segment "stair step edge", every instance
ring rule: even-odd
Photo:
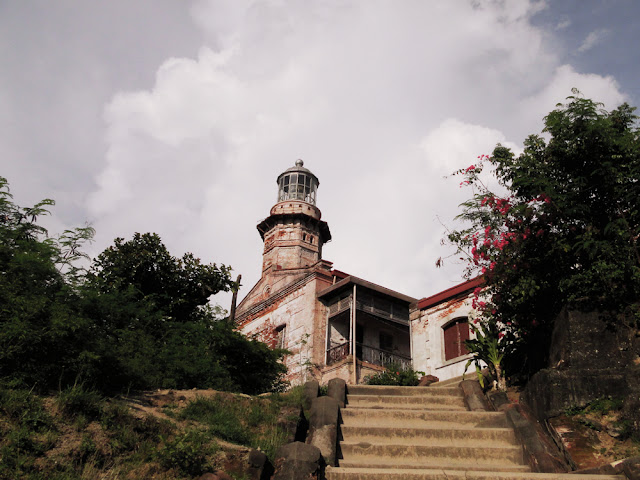
[[[448,478],[452,480],[460,479],[471,480],[499,479],[512,480],[520,479],[543,480],[567,480],[579,478],[586,480],[623,480],[625,476],[615,475],[598,475],[592,474],[576,476],[575,474],[544,473],[522,472],[470,471],[446,469],[402,469],[354,467],[327,467],[327,479],[332,480],[332,474],[339,475],[339,478],[347,478],[351,474],[366,474],[368,478],[397,478],[416,479],[433,477],[434,478]]]

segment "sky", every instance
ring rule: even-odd
[[[243,277],[242,298],[260,277],[262,242],[256,228],[276,201],[278,175],[301,158],[320,181],[317,203],[333,234],[322,255],[337,269],[420,299],[461,282],[464,266],[441,241],[460,211],[459,204],[472,195],[451,172],[470,165],[500,142],[518,152],[528,134],[542,132],[544,116],[576,89],[611,109],[624,102],[640,106],[640,2],[633,0],[492,1],[472,0],[115,0],[92,2],[77,0],[0,0],[0,175],[8,179],[16,203],[26,206],[48,197],[57,201],[45,222],[51,235],[89,223],[96,229],[95,239],[85,250],[95,257],[118,237],[129,238],[136,232],[157,232],[176,257],[190,251],[205,262],[229,265]],[[213,301],[228,309],[230,295],[217,295]],[[445,257],[442,269],[435,266],[438,257]]]

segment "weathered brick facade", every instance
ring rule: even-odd
[[[321,220],[321,211],[314,205],[319,180],[299,162],[278,177],[278,202],[271,208],[269,216],[258,224],[257,228],[264,242],[262,276],[237,307],[235,323],[245,335],[253,336],[274,348],[283,348],[291,352],[284,358],[288,371],[287,380],[296,385],[313,377],[323,383],[338,376],[350,383],[356,383],[383,369],[383,365],[391,362],[424,371],[445,379],[462,374],[466,356],[450,359],[445,358],[445,336],[450,339],[464,330],[458,319],[470,316],[471,308],[469,282],[421,301],[332,269],[332,263],[322,259],[322,246],[332,238],[327,223]],[[454,331],[446,326],[453,320],[457,321]]]
[[[258,224],[257,228],[264,242],[262,277],[237,307],[236,323],[241,331],[247,335],[253,336],[273,347],[285,348],[291,352],[285,360],[289,372],[287,379],[294,384],[303,382],[311,375],[317,376],[317,371],[324,363],[326,319],[326,309],[317,299],[317,293],[332,284],[331,263],[322,260],[322,246],[332,238],[327,223],[321,220],[321,211],[313,204],[319,180],[298,161],[295,167],[289,169],[278,177],[279,192],[278,201],[271,209],[269,217]]]

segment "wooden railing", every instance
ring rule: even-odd
[[[402,355],[359,343],[356,344],[357,352],[357,357],[363,361],[376,365],[385,366],[392,364],[398,365],[403,370],[405,370],[412,367],[411,360],[409,356]]]
[[[409,356],[402,355],[359,343],[356,343],[356,355],[358,359],[375,365],[385,366],[391,364],[399,365],[402,370],[407,369],[412,367],[411,360]],[[350,346],[349,341],[345,343],[335,346],[327,350],[327,365],[331,365],[347,357],[350,353]]]
[[[391,320],[395,322],[408,325],[409,317],[409,311],[408,306],[395,303],[379,298],[375,298],[370,295],[362,295],[356,302],[356,309],[365,312],[369,313],[378,317]],[[352,296],[350,295],[329,305],[329,318],[349,309],[352,304]]]

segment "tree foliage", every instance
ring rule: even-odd
[[[506,147],[498,145],[491,156],[480,156],[475,164],[456,172],[464,178],[462,184],[473,188],[473,197],[462,205],[463,211],[458,217],[466,222],[467,228],[451,232],[448,237],[468,262],[467,275],[483,274],[486,282],[484,293],[477,292],[475,304],[482,314],[479,320],[489,330],[497,325],[507,347],[519,341],[517,365],[530,373],[544,366],[553,320],[565,304],[580,309],[595,309],[609,313],[611,319],[639,317],[640,281],[640,258],[638,242],[640,231],[640,136],[633,108],[626,103],[610,112],[575,91],[572,96],[545,117],[544,136],[532,135],[525,140],[523,153],[517,156]],[[508,194],[503,196],[496,195],[485,186],[479,173],[487,166]]]
[[[58,237],[48,237],[48,233],[38,222],[38,217],[49,213],[47,208],[54,205],[53,200],[44,200],[29,208],[20,207],[13,202],[6,179],[0,178],[0,381],[42,390],[63,387],[81,382],[105,391],[154,388],[207,388],[258,393],[280,387],[285,368],[280,361],[283,352],[271,350],[264,344],[246,338],[221,319],[219,310],[208,305],[209,296],[231,287],[230,267],[202,263],[189,252],[179,259],[171,255],[157,234],[137,234],[129,241],[119,238],[93,261],[88,273],[80,261],[87,258],[82,249],[83,244],[93,237],[93,229],[88,226],[66,231]]]
[[[47,231],[37,223],[39,217],[50,213],[46,208],[55,205],[52,200],[46,199],[31,207],[20,207],[13,202],[7,180],[0,176],[0,377],[7,378],[29,385],[56,382],[63,371],[73,368],[74,358],[78,357],[82,349],[81,340],[77,333],[85,328],[85,320],[78,314],[72,280],[77,270],[66,276],[64,269],[65,252],[71,249],[76,251],[90,233],[90,228],[67,232],[63,241],[47,237]]]
[[[145,233],[136,233],[132,239],[125,242],[123,238],[116,238],[114,244],[101,253],[93,263],[90,278],[93,285],[103,292],[122,292],[132,287],[136,298],[153,304],[166,315],[177,321],[186,321],[198,307],[207,304],[209,297],[221,291],[227,291],[231,288],[230,269],[223,265],[219,267],[214,264],[203,264],[189,252],[181,258],[172,257],[157,234]]]

